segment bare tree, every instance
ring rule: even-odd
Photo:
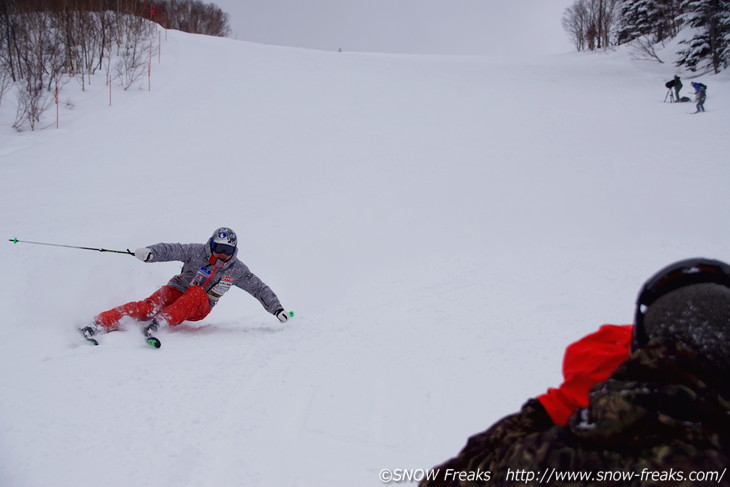
[[[53,104],[55,88],[70,79],[77,79],[84,90],[97,70],[104,69],[109,80],[113,68],[124,89],[128,89],[146,72],[151,54],[147,49],[151,44],[156,22],[164,22],[165,26],[202,34],[224,36],[230,32],[227,15],[214,5],[192,0],[0,0],[0,103],[9,90],[16,89],[18,106],[15,126],[19,131],[29,125],[34,131],[43,113]]]
[[[161,0],[158,4],[158,14],[163,25],[167,27],[193,33],[224,37],[230,34],[229,16],[214,4],[206,4],[198,0]]]
[[[562,20],[562,25],[573,41],[579,51],[586,49],[591,50],[607,48],[611,45],[615,45],[617,22],[619,15],[618,7],[621,0],[577,0],[565,10]]]
[[[10,18],[8,14],[8,4],[4,2],[0,6],[0,105],[2,104],[2,100],[14,81],[14,66],[10,48],[11,44],[10,37]]]
[[[590,23],[590,17],[585,2],[576,2],[566,9],[562,18],[562,25],[564,29],[569,35],[578,51],[584,51],[587,47],[587,43],[588,27]]]
[[[17,81],[20,77],[17,55],[18,53],[16,41],[19,29],[17,23],[17,15],[14,15],[16,3],[15,0],[5,0],[0,2],[0,21],[2,34],[0,48],[3,63],[2,68],[8,70],[13,81]]]
[[[649,60],[656,61],[663,64],[662,60],[658,55],[656,51],[656,44],[651,36],[641,36],[628,43],[632,48],[635,59],[642,60]]]
[[[9,90],[12,85],[12,79],[10,71],[5,69],[5,65],[4,61],[0,59],[0,105],[2,105],[2,100],[4,96]]]
[[[149,60],[149,52],[147,49],[154,30],[154,26],[147,21],[139,17],[131,16],[125,16],[118,24],[123,27],[123,33],[121,39],[121,47],[119,50],[119,58],[116,63],[116,72],[117,76],[125,90],[129,89],[133,84],[143,76],[148,66]]]
[[[20,131],[27,123],[34,131],[42,115],[53,103],[54,97],[52,88],[61,70],[61,65],[59,53],[60,48],[57,43],[50,24],[49,16],[42,12],[31,12],[24,13],[20,20],[22,34],[18,37],[19,43],[19,66],[23,76],[18,92],[18,107],[14,127]]]

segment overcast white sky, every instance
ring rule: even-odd
[[[415,53],[424,54],[492,54],[538,52],[568,52],[573,48],[560,23],[562,12],[575,0],[211,0],[229,14],[234,38],[264,43],[329,50]]]

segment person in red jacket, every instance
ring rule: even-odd
[[[436,474],[421,482],[421,487],[461,487],[481,485],[512,485],[520,482],[504,477],[505,472],[525,471],[526,465],[545,472],[547,468],[586,471],[590,468],[626,466],[670,466],[668,454],[684,466],[717,466],[724,462],[722,443],[727,440],[727,404],[716,399],[728,393],[726,379],[729,370],[730,356],[726,338],[730,329],[730,265],[717,260],[694,258],[673,263],[653,275],[639,291],[633,325],[606,325],[566,347],[563,367],[564,381],[560,386],[527,401],[520,411],[501,419],[485,431],[472,436],[457,456],[433,469]],[[493,473],[489,480],[452,475],[448,472],[475,473],[479,471]],[[626,453],[626,442],[634,443],[634,457]],[[699,458],[693,451],[704,453]]]

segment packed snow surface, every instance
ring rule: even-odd
[[[628,51],[504,57],[371,54],[287,48],[170,32],[162,32],[160,56],[154,56],[151,75],[126,92],[114,85],[111,106],[102,75],[83,91],[75,81],[62,88],[58,130],[52,109],[38,131],[14,132],[12,99],[0,105],[0,209],[3,324],[0,329],[0,485],[16,487],[377,486],[382,468],[428,468],[456,454],[468,438],[560,381],[563,347],[605,323],[631,323],[634,297],[645,278],[673,260],[701,255],[730,261],[727,214],[730,203],[730,79],[727,74],[699,78],[708,85],[707,113],[692,115],[693,103],[664,103],[664,83],[676,73],[670,64],[635,61]],[[180,263],[143,263],[126,255],[7,242],[13,239],[122,250],[163,242],[204,242],[219,225],[237,230],[241,257],[297,315],[283,326],[244,291],[230,290],[206,320],[160,331],[161,350],[147,346],[136,323],[101,338],[102,346],[89,346],[75,330],[102,310],[149,295],[178,271]],[[690,76],[682,73],[688,96]]]

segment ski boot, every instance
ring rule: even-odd
[[[161,348],[161,343],[158,338],[157,338],[152,334],[159,330],[160,324],[154,319],[152,319],[151,323],[144,328],[143,332],[145,336],[147,343],[156,348]]]
[[[152,319],[151,323],[144,328],[144,333],[146,337],[148,337],[159,330],[159,323],[154,319]]]
[[[89,325],[78,329],[79,331],[85,339],[94,345],[98,345],[100,343],[93,337],[104,330],[97,323],[93,322]]]

